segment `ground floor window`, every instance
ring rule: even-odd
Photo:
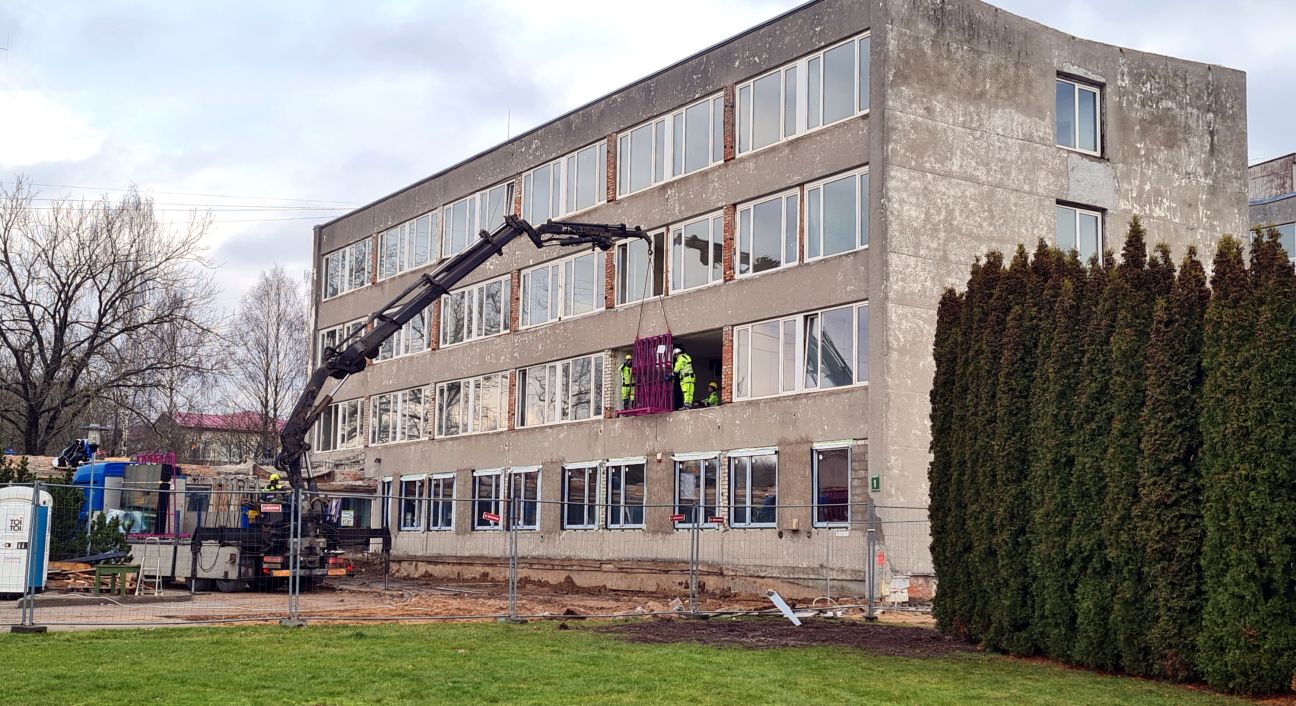
[[[381,527],[386,528],[390,527],[390,509],[392,500],[393,480],[389,478],[381,480],[380,487],[380,515]]]
[[[422,529],[425,476],[412,477],[407,476],[401,478],[400,487],[400,530],[406,531]]]
[[[511,470],[509,475],[510,481],[509,496],[516,528],[524,530],[538,530],[539,500],[539,468],[528,468]]]
[[[675,514],[684,516],[682,521],[677,522],[677,526],[690,526],[696,524],[707,524],[708,518],[716,516],[717,507],[717,492],[718,458],[714,455],[702,457],[686,456],[675,456]]]
[[[480,530],[499,529],[500,522],[485,518],[487,513],[498,517],[502,510],[503,485],[502,480],[502,471],[498,470],[474,471],[473,484],[473,530]]]
[[[340,527],[354,528],[367,528],[371,526],[371,502],[369,498],[344,497],[339,499],[337,507],[337,520]]]
[[[609,461],[606,468],[607,527],[616,529],[625,528],[642,528],[644,524],[644,510],[646,494],[645,463],[642,459],[626,461]]]
[[[453,530],[455,476],[451,473],[433,475],[429,480],[429,511],[427,529],[432,530]]]
[[[776,523],[777,497],[777,452],[771,448],[756,451],[732,453],[729,457],[730,482],[729,487],[729,496],[731,500],[730,522],[732,527],[773,527]]]
[[[817,447],[812,452],[814,496],[814,521],[817,526],[844,525],[850,522],[850,478],[851,450],[848,445]]]
[[[568,529],[594,529],[597,525],[597,490],[598,468],[597,464],[572,464],[564,467],[563,472],[563,528]]]

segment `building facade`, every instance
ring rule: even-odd
[[[1281,241],[1289,256],[1296,260],[1296,153],[1251,165],[1248,169],[1248,180],[1250,203],[1250,221],[1253,226],[1265,227],[1274,226],[1279,232]]]
[[[470,575],[500,571],[504,542],[497,524],[481,519],[502,497],[522,499],[522,568],[540,578],[632,587],[676,585],[689,555],[691,522],[702,522],[703,558],[716,582],[744,590],[775,585],[822,594],[823,580],[857,581],[870,561],[894,575],[930,575],[926,528],[929,394],[936,304],[944,288],[963,284],[974,258],[1046,237],[1088,255],[1115,248],[1131,216],[1141,216],[1152,239],[1211,253],[1217,236],[1247,228],[1245,81],[1242,72],[1081,40],[974,0],[822,0],[805,5],[315,230],[316,355],[430,268],[511,211],[536,222],[549,218],[641,225],[653,234],[654,248],[626,243],[607,253],[540,251],[518,241],[410,326],[339,393],[315,440],[315,467],[359,466],[395,498],[384,511],[395,531],[394,555],[411,572]],[[693,355],[700,397],[714,380],[724,401],[720,407],[622,418],[618,365],[637,338],[668,332]],[[883,550],[867,550],[869,525]]]

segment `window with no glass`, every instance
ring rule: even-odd
[[[1056,145],[1094,154],[1101,153],[1101,121],[1100,104],[1101,94],[1099,88],[1059,77],[1056,81]]]
[[[1073,250],[1077,251],[1082,262],[1086,262],[1095,257],[1101,262],[1103,242],[1102,235],[1102,214],[1097,211],[1075,207],[1058,205],[1056,209],[1056,234],[1057,246],[1065,252]]]

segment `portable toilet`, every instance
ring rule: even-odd
[[[13,486],[0,489],[0,594],[24,594],[29,584],[37,592],[45,589],[48,563],[52,497],[48,492],[40,491],[38,505],[33,509],[33,491],[30,487]]]

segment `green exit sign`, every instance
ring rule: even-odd
[[[870,492],[876,492],[880,491],[880,475],[875,474],[870,476]]]

